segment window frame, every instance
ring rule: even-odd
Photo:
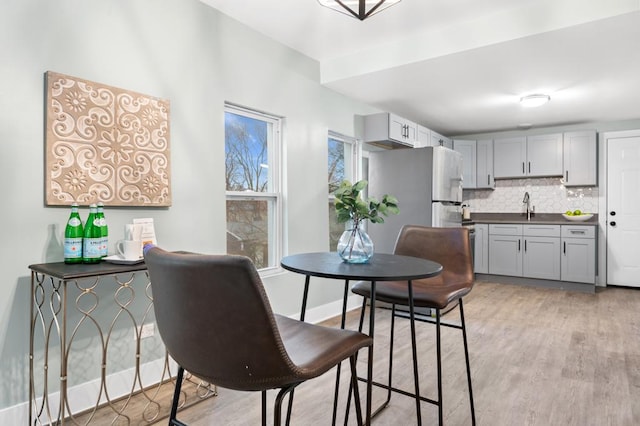
[[[349,136],[330,130],[329,129],[327,137],[327,151],[329,146],[329,141],[332,139],[341,142],[350,146],[351,156],[350,168],[352,172],[350,176],[345,175],[344,178],[350,180],[351,182],[355,182],[361,179],[363,151],[361,140],[354,137]],[[329,192],[328,195],[328,207],[329,209],[333,208],[335,201],[335,196]],[[331,230],[331,223],[329,223],[329,244],[331,244],[331,240],[330,236]],[[329,247],[329,251],[335,248],[333,247]],[[345,170],[347,168],[345,163]]]
[[[269,253],[268,266],[258,269],[260,276],[266,276],[282,271],[278,260],[282,257],[284,236],[283,227],[283,161],[283,134],[284,118],[279,116],[254,109],[225,102],[224,107],[224,113],[230,113],[270,123],[271,127],[270,135],[267,141],[267,155],[269,171],[268,184],[269,191],[262,192],[248,191],[229,191],[225,189],[225,205],[229,201],[272,201],[273,217],[268,226],[267,240]],[[225,223],[228,224],[227,211],[225,206]],[[226,124],[224,127],[226,136]]]

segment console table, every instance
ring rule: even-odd
[[[171,371],[170,359],[159,337],[155,335],[151,288],[145,264],[119,265],[102,262],[98,264],[67,264],[61,262],[30,265],[31,281],[29,371],[29,424],[87,424],[92,423],[125,424],[149,424],[169,414],[175,378]],[[183,407],[217,394],[215,386],[202,382],[192,381],[191,386],[183,387]],[[147,371],[152,363],[157,371]]]

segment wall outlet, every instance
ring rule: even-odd
[[[141,340],[145,338],[151,337],[154,336],[155,332],[155,325],[154,323],[150,323],[148,324],[144,324],[140,327],[137,327],[137,330],[134,336],[134,340],[137,339],[138,333],[139,335]]]

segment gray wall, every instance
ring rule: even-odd
[[[285,137],[286,247],[289,253],[328,250],[328,234],[326,164],[327,129],[354,136],[354,114],[367,114],[376,111],[320,86],[317,63],[266,38],[195,0],[3,0],[0,4],[0,179],[4,182],[0,220],[4,230],[0,247],[0,271],[0,409],[27,400],[28,389],[29,264],[63,260],[59,242],[69,210],[44,206],[44,143],[43,136],[44,72],[50,70],[167,99],[171,101],[171,148],[173,204],[169,209],[106,209],[111,232],[111,244],[122,235],[123,225],[135,217],[154,217],[159,243],[167,249],[220,253],[225,251],[225,213],[223,107],[225,100],[286,117]],[[289,315],[299,310],[302,277],[286,273],[264,280],[275,311]],[[312,287],[310,307],[321,305],[341,298],[341,285],[326,282]]]

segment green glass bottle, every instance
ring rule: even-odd
[[[71,207],[71,213],[65,228],[64,247],[64,262],[68,264],[82,263],[83,259],[82,257],[83,241],[83,226],[78,211],[78,203],[73,203]]]
[[[101,243],[102,239],[100,222],[97,216],[97,208],[96,204],[90,204],[90,212],[84,227],[83,252],[82,259],[83,263],[99,263],[101,260]]]
[[[106,220],[104,213],[104,205],[101,201],[97,205],[97,217],[100,223],[101,237],[102,238],[101,245],[101,257],[103,258],[108,255],[108,228]]]

